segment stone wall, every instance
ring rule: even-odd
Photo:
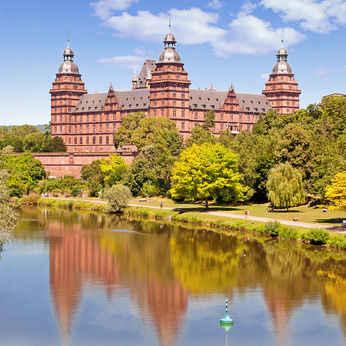
[[[80,178],[81,170],[82,166],[91,163],[96,160],[107,157],[115,152],[103,153],[75,153],[33,153],[32,155],[41,162],[44,166],[49,176],[62,177],[60,176],[71,175]],[[129,151],[124,150],[116,152],[124,159],[127,164],[131,164],[134,158],[138,154],[134,151],[129,150]]]

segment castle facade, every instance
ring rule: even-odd
[[[69,153],[110,153],[115,151],[112,134],[117,131],[124,117],[130,113],[142,112],[149,116],[160,116],[169,118],[175,122],[182,136],[186,139],[190,134],[193,127],[204,122],[206,112],[212,109],[215,113],[215,126],[212,132],[217,136],[223,131],[227,130],[236,135],[241,131],[252,131],[253,126],[258,120],[260,115],[264,115],[270,109],[276,110],[280,114],[289,114],[299,109],[299,99],[300,91],[291,68],[287,61],[287,51],[282,44],[276,55],[277,60],[261,94],[253,94],[237,93],[232,85],[227,91],[219,91],[212,89],[191,89],[188,76],[176,47],[176,40],[172,34],[168,33],[163,41],[164,48],[157,61],[148,59],[144,63],[139,75],[135,74],[132,81],[132,90],[124,91],[116,91],[111,84],[107,93],[88,93],[78,68],[74,61],[74,53],[68,45],[63,54],[64,60],[60,66],[51,90],[51,136],[59,136],[63,139]]]

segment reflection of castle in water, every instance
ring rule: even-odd
[[[235,287],[240,293],[249,288],[260,287],[263,292],[264,301],[271,316],[278,344],[285,345],[290,338],[287,328],[293,311],[309,298],[321,295],[321,301],[325,311],[339,314],[341,325],[345,332],[346,307],[345,292],[345,279],[343,275],[343,261],[334,262],[333,269],[339,275],[331,273],[331,263],[314,261],[314,253],[289,243],[284,249],[280,243],[271,242],[261,243],[253,241],[245,242],[239,238],[225,237],[215,234],[200,234],[195,238],[195,234],[181,231],[174,236],[165,236],[163,231],[159,237],[155,235],[155,225],[151,223],[139,225],[151,235],[136,233],[116,233],[100,230],[106,219],[90,215],[84,219],[85,215],[79,216],[77,220],[71,219],[69,224],[56,220],[49,221],[50,273],[50,283],[52,300],[60,326],[62,337],[65,342],[69,340],[74,314],[78,309],[83,288],[86,283],[101,285],[109,298],[119,284],[129,288],[131,300],[137,304],[145,323],[154,324],[161,345],[172,345],[176,343],[182,321],[187,311],[188,293],[200,295],[224,292],[230,298]],[[136,229],[137,224],[116,224],[121,229]]]
[[[80,301],[83,287],[86,283],[101,283],[110,297],[116,285],[123,284],[130,287],[131,298],[136,299],[142,314],[142,318],[151,320],[155,326],[160,340],[161,345],[173,345],[179,330],[179,326],[187,308],[187,292],[172,275],[161,277],[150,270],[153,266],[150,262],[157,259],[157,253],[151,253],[148,259],[145,255],[140,258],[131,255],[131,250],[135,244],[129,245],[131,234],[120,237],[120,248],[116,249],[103,245],[107,244],[99,233],[95,234],[90,231],[82,229],[79,223],[66,227],[58,221],[49,222],[50,274],[50,281],[51,295],[57,318],[60,326],[62,339],[65,344],[69,343],[72,322]],[[118,250],[123,257],[118,263],[117,259]],[[140,246],[145,245],[145,240]]]

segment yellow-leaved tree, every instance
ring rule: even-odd
[[[237,170],[237,155],[231,150],[219,144],[204,143],[200,145],[194,144],[184,150],[181,154],[179,159],[175,164],[172,173],[172,185],[171,194],[173,198],[189,200],[205,200],[207,209],[209,199],[214,199],[218,201],[222,201],[243,200],[247,188],[240,183],[240,175]]]
[[[346,209],[346,171],[343,171],[339,173],[335,175],[335,176],[332,180],[332,184],[327,187],[325,196],[327,200],[328,200],[335,205],[336,209]]]

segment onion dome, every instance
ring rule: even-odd
[[[181,63],[181,59],[178,53],[175,48],[176,40],[173,34],[169,32],[165,37],[163,42],[164,44],[164,49],[160,55],[159,58],[158,62],[161,63]]]
[[[65,49],[63,54],[64,60],[59,67],[58,72],[58,74],[79,74],[79,70],[77,65],[74,62],[74,55],[73,51],[70,47],[69,45],[69,41],[68,40],[68,44],[66,49]]]
[[[292,70],[290,65],[288,64],[287,59],[288,54],[286,49],[284,48],[283,41],[281,41],[281,46],[276,54],[277,60],[276,64],[274,65],[272,70],[272,74],[292,74]]]

